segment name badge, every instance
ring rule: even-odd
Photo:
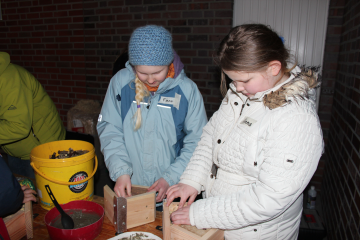
[[[257,122],[257,121],[249,117],[247,117],[240,123],[243,124],[248,125],[250,127]]]
[[[180,95],[176,93],[175,92],[175,97],[166,97],[162,96],[159,101],[159,103],[164,104],[172,105],[179,110],[180,101],[181,97],[181,95]]]

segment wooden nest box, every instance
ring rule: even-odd
[[[135,185],[132,185],[131,191],[133,196],[127,198],[119,197],[106,185],[104,188],[104,202],[105,214],[108,218],[114,225],[116,231],[119,233],[125,232],[127,229],[135,227],[149,223],[155,221],[156,212],[155,201],[155,192],[147,192],[148,187]]]
[[[172,202],[169,207],[166,207],[166,200],[164,200],[163,205],[163,214],[162,218],[163,222],[163,240],[220,240],[224,239],[224,231],[217,229],[199,229],[194,226],[184,225],[176,225],[171,223],[170,218],[170,214],[178,209],[179,202]]]

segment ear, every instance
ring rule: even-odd
[[[267,70],[267,72],[273,76],[277,76],[280,73],[281,69],[281,63],[279,61],[275,60],[273,61],[271,61],[268,66],[269,66]]]

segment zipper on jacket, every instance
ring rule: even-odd
[[[239,116],[239,117],[233,124],[231,128],[232,129],[236,126],[237,122],[237,121],[241,116],[243,110],[249,98],[247,98],[245,102],[242,105],[241,110]],[[226,143],[225,142],[228,138],[230,134],[231,130],[227,133],[227,134],[225,138],[221,143],[222,144]],[[218,159],[217,159],[220,148],[220,146],[217,150],[216,154],[214,155],[216,155],[216,159],[217,163],[219,163]],[[215,163],[215,162],[216,161],[212,162]],[[216,174],[215,177],[216,179]]]
[[[243,105],[242,103],[242,108],[241,109],[239,117],[240,116],[241,116],[243,110],[246,104],[249,99],[248,97]]]
[[[34,131],[32,127],[31,126],[31,130],[32,132],[34,137],[40,142],[40,141],[34,133]]]

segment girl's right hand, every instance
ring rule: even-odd
[[[119,177],[118,178],[116,181],[115,188],[114,186],[114,191],[117,195],[119,197],[130,197],[131,195],[131,180],[129,175],[123,175]]]
[[[189,198],[188,205],[189,206],[193,203],[198,193],[198,192],[195,188],[191,186],[186,184],[179,183],[177,184],[172,186],[168,189],[166,193],[167,195],[167,202],[166,206],[169,206],[175,198],[180,197],[181,199],[180,198],[179,208],[182,208],[188,198]]]

